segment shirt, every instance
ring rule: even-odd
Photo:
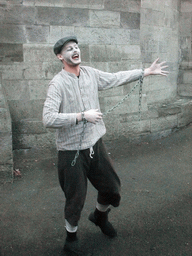
[[[67,72],[63,69],[50,81],[46,99],[43,108],[43,122],[46,128],[56,128],[56,142],[57,150],[78,150],[79,148],[80,140],[83,129],[83,122],[79,122],[76,125],[76,114],[91,109],[98,109],[100,112],[100,107],[98,93],[99,90],[103,90],[122,85],[126,83],[134,81],[140,78],[143,74],[143,69],[137,69],[129,71],[122,71],[115,73],[104,72],[90,67],[82,66],[80,68],[80,74],[79,79],[75,74]],[[91,148],[106,132],[106,128],[103,120],[101,120],[95,124],[87,121],[85,131],[81,145],[81,150]]]

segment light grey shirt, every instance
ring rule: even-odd
[[[108,73],[89,67],[82,66],[80,69],[80,75],[78,79],[74,74],[66,72],[63,68],[50,82],[43,110],[43,122],[45,127],[56,128],[56,140],[57,150],[79,150],[80,139],[83,129],[83,122],[76,123],[76,115],[80,112],[92,109],[100,109],[98,94],[98,90],[103,90],[122,85],[126,83],[134,81],[140,78],[143,73],[143,69],[138,69],[130,71],[122,71],[115,73]],[[106,130],[103,119],[95,124],[87,122],[84,135],[81,146],[81,149],[86,149],[91,147],[105,134]]]

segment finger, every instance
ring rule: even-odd
[[[160,68],[162,69],[161,70],[168,68],[168,66],[164,66]]]
[[[159,58],[158,58],[152,63],[155,64],[159,61]]]
[[[161,66],[167,63],[168,62],[164,61],[160,63],[160,67]]]

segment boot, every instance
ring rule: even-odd
[[[84,252],[79,249],[79,242],[77,236],[76,238],[76,233],[71,233],[67,231],[67,236],[64,246],[63,251],[63,255],[68,256],[91,256],[92,254],[88,252]]]
[[[101,231],[106,235],[112,238],[117,236],[117,232],[116,231],[113,227],[112,225],[108,220],[108,214],[110,211],[110,209],[109,208],[106,212],[102,212],[100,211],[96,208],[95,212],[92,212],[89,216],[89,220],[95,224],[95,225],[100,227]]]

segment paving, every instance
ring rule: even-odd
[[[78,234],[82,248],[86,251],[91,251],[93,256],[169,256],[192,256],[192,124],[185,128],[157,141],[145,142],[138,144],[129,144],[126,140],[106,142],[109,155],[110,154],[122,183],[122,196],[121,205],[117,208],[113,208],[108,216],[119,234],[115,239],[110,239],[102,234],[98,227],[94,226],[88,219],[88,215],[94,208],[97,196],[96,191],[89,182],[87,197],[79,225]],[[53,256],[60,255],[66,237],[64,225],[64,218],[63,213],[65,198],[59,186],[57,175],[57,162],[55,156],[46,160],[44,155],[42,159],[37,159],[15,163],[21,174],[21,177],[17,176],[12,184],[2,184],[1,189],[1,256]]]

